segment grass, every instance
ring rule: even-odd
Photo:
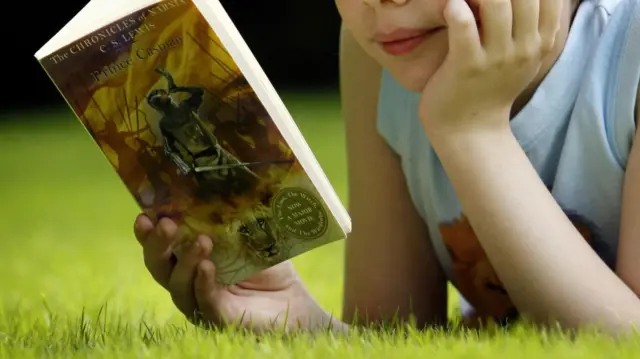
[[[140,250],[132,234],[132,222],[138,210],[115,174],[68,110],[63,109],[5,115],[11,121],[0,121],[0,200],[0,356],[11,358],[47,357],[224,357],[390,358],[397,357],[495,358],[499,357],[620,358],[638,358],[640,343],[631,341],[622,343],[588,333],[573,340],[523,327],[504,333],[420,333],[410,330],[393,333],[361,332],[345,338],[330,335],[283,337],[276,333],[260,338],[229,331],[215,333],[188,325],[174,307],[167,293],[154,283],[144,268]],[[346,202],[346,172],[343,129],[337,104],[332,96],[286,96],[286,102],[340,197]],[[293,260],[312,293],[325,308],[339,316],[342,284],[343,242],[338,242],[318,249]],[[455,310],[455,296],[450,309]]]

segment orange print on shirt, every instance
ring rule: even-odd
[[[449,223],[440,224],[439,228],[443,241],[451,258],[453,280],[457,289],[474,308],[475,312],[473,318],[466,318],[468,325],[476,325],[480,322],[501,321],[515,311],[514,306],[479,242],[465,215]],[[571,221],[588,243],[592,244],[592,233],[587,225],[576,219]]]

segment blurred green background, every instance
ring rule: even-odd
[[[139,209],[98,148],[67,107],[60,106],[31,112],[20,111],[4,114],[6,121],[0,121],[0,162],[2,166],[0,224],[2,239],[0,251],[0,302],[4,315],[12,316],[20,312],[25,325],[47,319],[49,309],[61,316],[78,317],[83,307],[94,313],[108,301],[110,314],[117,314],[136,321],[146,314],[151,321],[182,320],[167,293],[150,278],[143,264],[141,249],[133,236],[132,226]],[[346,205],[346,176],[344,135],[337,92],[298,92],[282,94],[285,102],[337,192]],[[295,262],[311,291],[327,310],[339,313],[342,287],[343,243],[337,242],[296,258]]]

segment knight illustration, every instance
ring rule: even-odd
[[[159,121],[159,128],[164,140],[164,152],[176,165],[180,172],[184,175],[192,174],[201,188],[210,194],[228,194],[240,192],[246,190],[255,184],[259,179],[258,175],[248,168],[248,164],[240,161],[222,147],[213,133],[205,124],[199,116],[198,111],[203,101],[204,89],[197,86],[177,86],[171,74],[164,68],[155,69],[167,80],[167,89],[155,89],[150,92],[147,98],[149,105],[161,113],[162,117]],[[188,95],[186,99],[176,102],[171,96],[180,93]]]

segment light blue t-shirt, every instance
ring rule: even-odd
[[[565,212],[598,254],[611,268],[615,267],[622,189],[626,164],[636,127],[634,114],[637,90],[640,82],[640,0],[584,0],[578,9],[570,31],[565,49],[531,100],[511,122],[514,134],[542,179]],[[388,73],[384,71],[378,109],[378,130],[400,157],[410,194],[416,208],[429,227],[431,237],[438,256],[449,278],[462,295],[462,310],[464,315],[472,314],[501,321],[517,314],[464,215],[457,197],[420,123],[417,113],[420,94],[403,89]]]

